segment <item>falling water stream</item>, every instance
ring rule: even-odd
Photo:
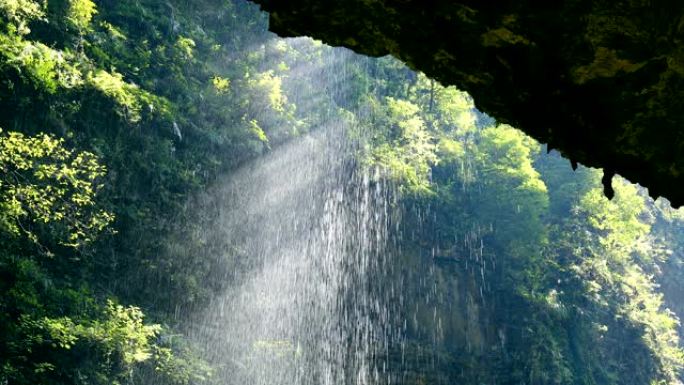
[[[329,50],[318,63],[307,63],[292,72],[311,78],[320,77],[325,87],[310,87],[300,82],[291,84],[291,95],[302,108],[315,108],[322,124],[309,133],[278,146],[229,175],[210,192],[201,206],[211,220],[204,224],[206,243],[212,245],[212,251],[219,267],[215,273],[226,286],[188,323],[193,328],[187,333],[214,369],[219,383],[229,385],[370,385],[416,383],[448,384],[450,368],[460,367],[446,357],[445,338],[461,342],[470,349],[470,337],[481,341],[478,303],[483,291],[467,287],[470,280],[448,265],[448,279],[436,264],[435,252],[412,245],[405,251],[405,232],[410,244],[411,235],[429,213],[414,215],[409,229],[399,219],[406,213],[398,193],[380,170],[361,162],[370,132],[353,126],[373,111],[361,107],[352,119],[341,119],[335,101],[347,98],[353,75],[350,64],[359,57],[346,50]],[[481,243],[474,233],[465,240],[467,250],[480,250],[469,257],[481,259]],[[311,44],[305,39],[292,39],[287,44]],[[442,326],[442,316],[450,320],[448,331]]]
[[[388,230],[392,218],[390,205],[391,191],[375,171],[359,169],[354,159],[354,145],[345,137],[345,128],[331,124],[302,139],[279,148],[271,154],[239,171],[220,189],[219,222],[230,251],[249,259],[236,274],[235,282],[217,298],[200,317],[194,337],[211,353],[209,360],[217,366],[224,384],[375,384],[389,382],[389,365],[383,361],[392,338],[399,338],[400,332],[393,329],[391,303],[396,291],[378,288],[390,266]]]

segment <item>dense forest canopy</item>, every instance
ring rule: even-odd
[[[267,32],[265,15],[245,1],[59,0],[0,0],[0,384],[225,384],[232,369],[218,366],[186,331],[192,330],[193,314],[207,308],[251,257],[209,234],[217,219],[201,197],[246,166],[337,121],[355,154],[348,167],[368,171],[375,182],[392,185],[393,235],[397,269],[383,278],[405,281],[406,306],[395,311],[405,321],[402,347],[418,364],[402,367],[404,384],[678,384],[684,362],[678,317],[684,310],[684,214],[663,201],[652,201],[642,188],[616,178],[614,200],[604,198],[600,171],[574,166],[522,133],[479,112],[469,94],[439,84],[390,58],[370,59],[306,39],[280,39]],[[254,343],[274,355],[284,354],[275,343]],[[427,291],[416,282],[431,281]]]

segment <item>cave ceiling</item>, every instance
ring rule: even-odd
[[[684,204],[684,14],[684,1],[547,1],[351,0],[322,1],[310,0],[254,0],[270,13],[270,29],[282,37],[309,36],[334,46],[343,46],[370,56],[392,55],[445,85],[453,85],[472,94],[478,108],[502,122],[518,127],[529,135],[559,151],[572,162],[603,169],[607,195],[611,197],[610,178],[616,173],[647,188],[652,197],[665,196],[676,207]]]

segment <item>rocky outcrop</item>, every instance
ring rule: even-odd
[[[681,0],[561,1],[518,0],[493,2],[437,0],[352,0],[330,1],[298,0],[254,0],[270,13],[270,29],[282,36],[311,36],[332,45],[340,45],[371,56],[391,54],[446,85],[454,85],[472,94],[479,108],[503,122],[511,124],[561,152],[573,162],[604,169],[607,196],[611,196],[610,179],[615,172],[648,188],[652,197],[665,196],[677,207],[684,203],[684,4]]]

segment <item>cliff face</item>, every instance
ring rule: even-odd
[[[528,0],[495,2],[432,0],[356,0],[334,1],[293,0],[288,1],[254,0],[270,13],[270,29],[282,36],[310,36],[332,45],[340,45],[371,56],[391,54],[446,85],[454,85],[472,94],[479,108],[503,122],[511,124],[561,152],[573,162],[605,169],[606,194],[611,197],[610,176],[617,173],[648,188],[652,197],[665,196],[677,207],[684,202],[684,133],[684,2],[676,0],[568,1],[561,2]]]

